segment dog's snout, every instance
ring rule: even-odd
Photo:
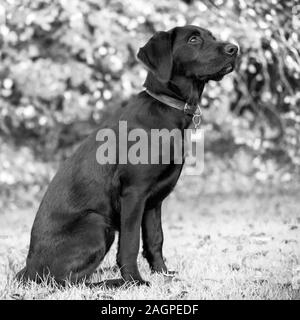
[[[231,56],[236,55],[238,51],[238,47],[236,45],[229,43],[225,45],[224,50],[226,54]]]

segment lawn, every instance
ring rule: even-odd
[[[300,299],[300,198],[295,194],[258,195],[203,196],[196,200],[183,202],[172,196],[165,202],[163,214],[165,237],[164,254],[170,269],[178,271],[178,275],[173,279],[156,274],[151,275],[147,264],[140,254],[139,259],[140,271],[145,279],[151,281],[151,287],[132,287],[113,290],[91,289],[81,285],[62,288],[31,283],[23,287],[13,280],[14,274],[23,266],[28,248],[30,231],[36,208],[0,213],[1,228],[0,235],[0,299]],[[115,268],[116,243],[92,278],[93,282],[120,276]]]

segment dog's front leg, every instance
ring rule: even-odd
[[[117,263],[121,271],[121,275],[125,281],[134,282],[139,285],[144,284],[149,284],[149,282],[143,280],[139,272],[137,264],[137,258],[139,250],[140,234],[141,223],[145,205],[145,199],[137,192],[128,190],[125,195],[122,196],[121,203],[121,208],[119,244],[117,258]]]
[[[164,262],[163,257],[162,251],[163,243],[163,232],[161,222],[161,202],[156,208],[145,210],[142,221],[142,228],[143,250],[143,255],[149,263],[150,267],[153,272],[167,272],[167,268]]]
[[[166,266],[164,261],[162,249],[163,247],[163,233],[161,219],[161,202],[157,207],[153,209],[145,210],[143,217],[142,224],[143,251],[143,255],[147,260],[151,268],[152,272],[162,272],[172,275],[176,272],[172,271],[169,271]]]

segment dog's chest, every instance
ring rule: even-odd
[[[147,206],[151,207],[155,207],[158,203],[165,199],[171,192],[175,186],[177,182],[180,175],[182,169],[182,165],[177,164],[179,165],[169,165],[162,173],[158,178],[154,185],[152,186],[149,197],[147,202]]]

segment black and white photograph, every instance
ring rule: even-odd
[[[0,0],[0,300],[98,300],[97,316],[122,315],[129,317],[141,315],[200,315],[202,300],[300,300],[300,0],[32,0]],[[164,306],[150,305],[142,310],[132,305],[139,300],[165,301]],[[114,303],[127,300],[133,307],[124,302],[119,309]]]

